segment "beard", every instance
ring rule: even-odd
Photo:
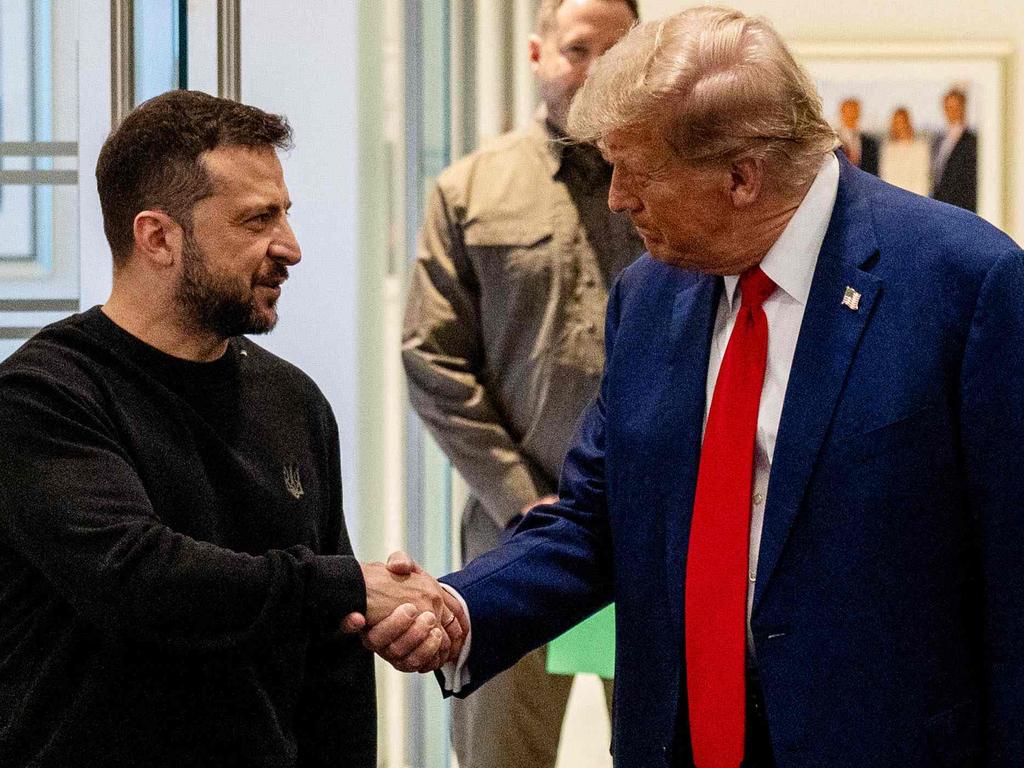
[[[276,262],[269,273],[259,273],[246,285],[238,280],[216,275],[208,269],[206,255],[191,233],[185,233],[182,255],[183,270],[176,292],[177,303],[187,323],[192,327],[212,332],[222,338],[248,334],[266,334],[277,324],[276,297],[267,305],[260,307],[255,290],[256,285],[268,281],[279,282],[287,278],[287,267]]]

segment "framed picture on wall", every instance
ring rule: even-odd
[[[795,42],[791,50],[815,81],[822,96],[825,115],[837,130],[848,157],[859,166],[898,186],[973,210],[1001,229],[1009,219],[1004,160],[1006,133],[1006,70],[1013,48],[1007,43],[859,43]]]

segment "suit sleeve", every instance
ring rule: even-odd
[[[985,689],[982,709],[987,715],[987,768],[1001,768],[1024,765],[1024,570],[1020,566],[1024,543],[1024,472],[1020,469],[1024,451],[1024,315],[1020,305],[1024,294],[1024,253],[1015,251],[1002,258],[986,277],[978,299],[968,340],[961,378],[963,460],[966,468],[968,501],[975,525],[982,594],[984,671]]]
[[[186,653],[273,646],[276,639],[329,631],[348,611],[365,611],[365,590],[359,565],[352,556],[318,556],[303,545],[254,556],[225,549],[173,531],[158,519],[129,455],[118,445],[100,404],[82,400],[56,381],[40,373],[10,373],[0,383],[0,543],[34,566],[83,619],[114,638],[155,644],[168,651]]]
[[[471,647],[467,662],[471,682],[458,693],[459,698],[466,695],[534,649],[555,638],[613,600],[612,547],[605,486],[605,434],[607,383],[613,364],[613,349],[619,308],[619,287],[617,283],[609,296],[606,337],[607,365],[599,394],[584,413],[562,470],[558,503],[534,508],[518,526],[513,536],[500,547],[472,561],[465,569],[441,579],[458,591],[468,605],[471,625]]]
[[[405,315],[402,351],[412,405],[434,437],[499,528],[504,528],[525,506],[553,491],[537,466],[523,454],[482,380],[485,356],[481,338],[478,291],[461,232],[442,189],[436,188],[431,194],[420,239],[419,254],[412,271]]]

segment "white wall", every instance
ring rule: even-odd
[[[86,308],[105,302],[110,292],[112,273],[112,261],[102,226],[102,217],[95,180],[95,168],[101,146],[111,128],[110,85],[111,68],[110,57],[110,2],[103,0],[80,0],[78,28],[79,36],[78,54],[79,72],[79,213],[80,279],[81,307]]]
[[[808,0],[721,0],[726,4],[749,14],[765,16],[788,41],[900,41],[953,42],[972,41],[1008,41],[1016,49],[1024,48],[1024,3],[1019,0],[987,0],[973,3],[956,0],[865,0],[838,4]],[[1016,116],[1024,114],[1024,93],[1016,86],[1019,80],[1017,58],[1012,57],[1007,74],[1007,121],[1005,169],[1010,210],[1006,222],[1006,230],[1018,240],[1024,239],[1024,166],[1017,160],[1024,157],[1024,132],[1016,128]],[[640,0],[641,13],[648,21],[696,4],[669,0]]]
[[[241,4],[241,101],[287,117],[294,130],[295,149],[281,158],[293,205],[291,220],[304,254],[301,263],[295,267],[281,297],[279,325],[272,334],[257,340],[275,353],[298,365],[317,382],[334,408],[341,429],[346,512],[351,532],[359,530],[355,522],[359,504],[359,479],[355,471],[360,439],[358,431],[358,252],[357,41],[357,3],[326,0],[305,0],[299,13],[293,3],[244,0]]]

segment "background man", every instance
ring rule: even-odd
[[[399,579],[379,563],[360,565],[353,556],[343,516],[337,427],[327,402],[309,377],[241,336],[271,331],[277,320],[277,297],[301,252],[287,219],[290,200],[275,149],[288,146],[291,131],[282,117],[200,93],[177,91],[150,100],[131,113],[105,143],[97,167],[97,182],[114,265],[113,291],[106,304],[47,327],[0,367],[0,766],[256,766],[375,766],[376,727],[372,660],[356,639],[338,633],[343,615],[357,610],[373,623],[397,610],[423,636],[402,665],[414,669],[447,657],[460,626],[433,580],[415,571]]]
[[[854,98],[847,98],[841,103],[839,112],[840,118],[839,137],[843,151],[852,164],[867,172],[878,175],[879,169],[879,143],[877,139],[861,132],[860,128],[861,108],[860,100]]]
[[[966,94],[961,90],[955,88],[948,91],[943,100],[943,107],[947,122],[947,131],[940,142],[936,143],[933,171],[934,187],[932,198],[973,211],[977,211],[977,135],[966,127]]]
[[[614,167],[609,205],[629,213],[651,253],[624,270],[608,301],[606,368],[599,397],[587,410],[562,471],[559,502],[532,510],[506,544],[445,579],[468,604],[471,636],[467,657],[450,682],[462,695],[614,597],[618,610],[613,749],[617,768],[685,767],[931,768],[942,764],[1007,768],[1024,763],[1024,577],[1018,564],[1024,543],[1024,320],[1024,251],[976,216],[886,185],[838,157],[814,87],[767,23],[726,9],[702,7],[636,28],[597,62],[573,104],[569,131],[583,140],[597,140]]]
[[[603,317],[611,280],[643,250],[626,216],[608,212],[605,201],[611,172],[594,147],[561,143],[570,101],[594,60],[622,36],[638,16],[635,0],[542,0],[528,51],[546,113],[524,131],[508,134],[443,172],[429,200],[419,257],[413,271],[406,314],[403,353],[413,406],[469,485],[472,496],[462,516],[462,544],[464,561],[493,548],[529,508],[556,491],[556,479],[577,418],[596,390],[603,362]],[[453,737],[460,764],[467,768],[553,766],[572,678],[546,674],[543,649],[494,680],[478,695],[453,707]]]

